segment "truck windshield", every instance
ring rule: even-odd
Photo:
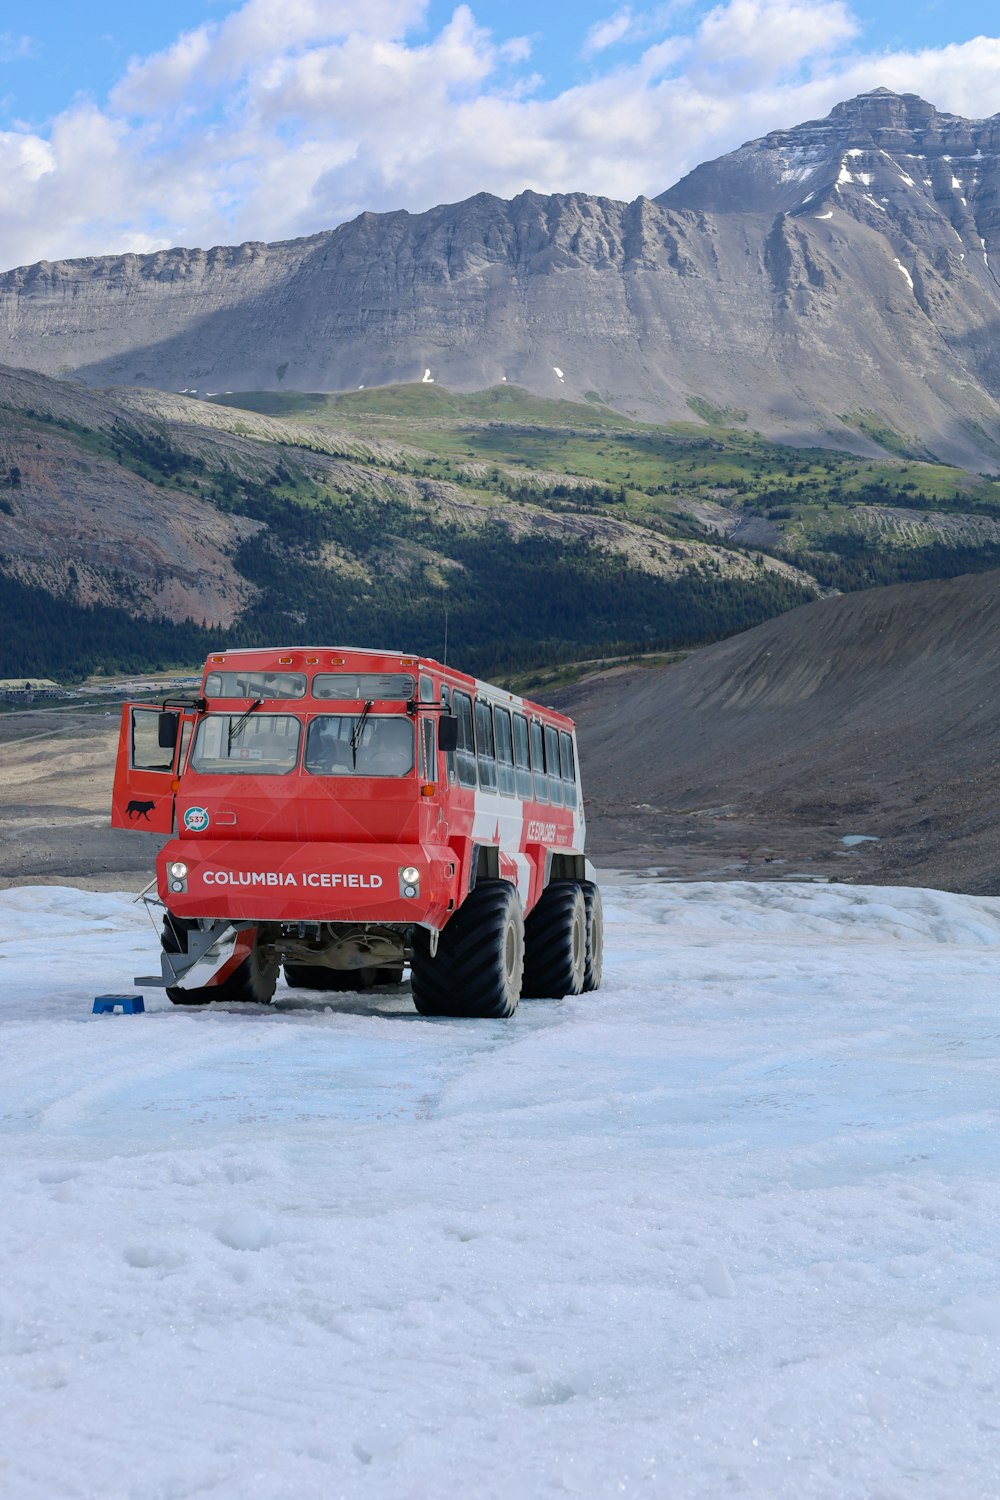
[[[357,732],[361,715],[329,715],[315,717],[308,726],[304,769],[314,775],[344,775],[400,777],[410,773],[414,765],[414,733],[411,721],[403,716],[367,716],[359,736]]]
[[[190,761],[190,769],[203,774],[253,774],[280,775],[289,773],[296,765],[302,723],[292,715],[257,714],[249,717],[241,713],[208,715],[199,722]]]

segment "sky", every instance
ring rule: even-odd
[[[978,118],[1000,112],[1000,16],[981,0],[690,0],[532,3],[528,0],[323,0],[175,0],[169,5],[6,1],[0,16],[0,269],[63,257],[287,238],[327,229],[366,210],[421,210],[485,190],[507,198],[521,191],[586,191],[623,199],[659,194],[692,167],[768,131],[824,115],[837,101],[879,85],[923,95],[939,108]]]

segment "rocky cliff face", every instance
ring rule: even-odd
[[[0,276],[0,360],[98,384],[135,384],[203,392],[279,388],[328,390],[427,378],[463,390],[512,381],[541,394],[596,395],[627,412],[662,419],[691,416],[690,402],[709,402],[784,440],[862,445],[872,437],[976,467],[1000,467],[1000,291],[989,254],[1000,229],[1000,115],[975,123],[940,113],[921,99],[878,90],[837,106],[826,119],[769,135],[698,169],[654,202],[526,193],[507,203],[485,194],[421,214],[367,214],[331,232],[280,244],[45,263]]]

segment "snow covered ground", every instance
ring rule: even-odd
[[[180,1012],[149,991],[146,1016],[92,1017],[91,998],[157,966],[149,920],[125,898],[54,887],[0,892],[0,1492],[14,1500],[256,1500],[589,1497],[758,1497],[762,1500],[973,1500],[1000,1495],[1000,902],[919,891],[783,884],[635,885],[609,888],[606,988],[587,998],[523,1004],[511,1023],[417,1019],[405,993],[316,999],[282,989],[270,1011]]]

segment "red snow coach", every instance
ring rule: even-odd
[[[271,1000],[281,965],[291,986],[329,991],[400,982],[408,964],[415,1007],[422,1015],[508,1017],[522,996],[559,997],[598,988],[602,975],[601,897],[584,850],[585,825],[572,720],[429,659],[356,649],[287,648],[219,652],[208,657],[200,698],[124,705],[114,787],[112,825],[175,835],[157,857],[158,893],[163,906],[162,982],[174,1004]]]

